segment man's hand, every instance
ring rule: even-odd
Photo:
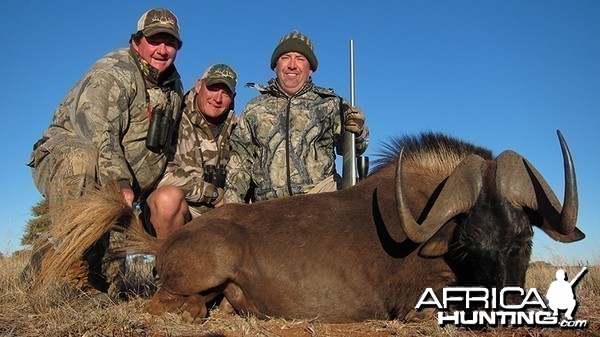
[[[353,133],[357,135],[357,136],[361,134],[364,126],[365,118],[363,113],[358,107],[354,106],[347,109],[344,113],[344,120],[345,118],[344,126],[345,130]]]
[[[218,207],[222,206],[224,202],[223,199],[224,193],[224,189],[219,187],[217,188],[216,188],[214,192],[213,199],[211,202],[215,208]]]
[[[135,195],[133,191],[130,187],[121,187],[120,192],[121,196],[128,206],[133,207],[133,203],[135,198]]]

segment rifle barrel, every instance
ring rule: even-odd
[[[350,102],[352,106],[355,106],[355,70],[354,63],[354,42],[352,38],[350,41],[350,81],[351,87],[350,98],[351,102]]]
[[[583,274],[587,271],[587,267],[583,267],[583,268],[569,283],[571,287],[577,282],[579,278],[583,276]]]
[[[343,189],[354,186],[356,182],[357,171],[356,164],[355,135],[350,132],[346,131],[343,134],[343,151],[342,180],[342,187]],[[353,107],[355,105],[354,88],[354,43],[352,39],[350,41],[350,103]]]

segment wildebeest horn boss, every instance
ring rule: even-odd
[[[131,238],[130,253],[151,253],[156,255],[156,269],[163,283],[146,309],[153,314],[182,311],[193,319],[207,316],[206,304],[223,294],[238,312],[254,314],[262,317],[315,318],[324,322],[344,322],[371,319],[410,319],[420,314],[412,310],[426,287],[438,290],[449,285],[474,285],[490,287],[523,286],[531,252],[533,224],[559,242],[573,242],[585,237],[577,227],[577,190],[573,162],[565,141],[558,132],[565,165],[565,199],[563,207],[539,172],[524,158],[509,150],[494,158],[489,150],[438,133],[424,133],[417,137],[398,138],[384,149],[378,166],[369,177],[352,188],[331,193],[298,196],[250,204],[229,204],[200,216],[162,241],[145,234],[136,217],[123,213],[122,205],[107,206],[102,211],[110,221],[70,221],[58,225],[71,227],[84,226],[97,228],[98,235],[105,233],[117,222],[132,221],[127,231]],[[74,258],[54,253],[49,259],[62,259],[52,265],[66,265]],[[96,206],[83,198],[75,208],[77,213]],[[68,241],[65,237],[57,235],[54,242]],[[42,270],[42,279],[54,272]],[[114,189],[107,193],[119,193]]]
[[[565,188],[564,209],[560,204],[552,190],[544,179],[526,159],[512,151],[505,151],[498,156],[495,161],[495,185],[499,195],[504,197],[510,204],[519,207],[524,207],[538,212],[543,216],[546,223],[563,234],[568,234],[574,231],[576,224],[578,208],[577,189],[573,161],[563,136],[559,130],[558,135],[565,162]],[[475,204],[482,191],[483,178],[487,174],[483,170],[489,168],[483,158],[475,154],[470,155],[464,159],[460,163],[446,180],[438,198],[429,213],[423,224],[419,225],[412,216],[402,189],[402,150],[396,168],[396,196],[398,204],[398,213],[405,233],[413,242],[423,242],[429,239],[439,228],[456,215],[469,211]],[[561,241],[562,236],[554,236],[553,230],[547,233],[557,240]]]

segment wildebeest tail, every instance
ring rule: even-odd
[[[45,252],[41,261],[40,269],[35,278],[35,287],[39,286],[49,279],[57,279],[64,276],[71,265],[80,260],[88,248],[113,229],[126,228],[140,226],[138,218],[134,210],[122,199],[118,183],[110,183],[103,187],[89,188],[80,197],[73,199],[67,199],[61,203],[51,205],[50,212],[51,224],[47,234],[37,240],[34,245],[36,252]]]
[[[156,255],[162,244],[163,240],[157,238],[152,236],[145,230],[138,216],[128,223],[120,223],[116,225],[116,230],[123,232],[127,238],[127,242],[122,246],[113,250],[113,252],[123,255],[128,254],[147,254]]]

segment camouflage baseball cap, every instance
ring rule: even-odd
[[[175,37],[179,42],[181,46],[182,42],[180,36],[180,30],[177,17],[170,11],[162,8],[155,8],[149,10],[142,15],[137,24],[137,31],[142,33],[146,36],[151,36],[160,33],[167,33]]]
[[[202,78],[207,86],[219,83],[223,83],[229,88],[232,93],[235,93],[235,90],[237,82],[237,75],[232,68],[225,64],[215,64],[207,68],[202,77]]]

